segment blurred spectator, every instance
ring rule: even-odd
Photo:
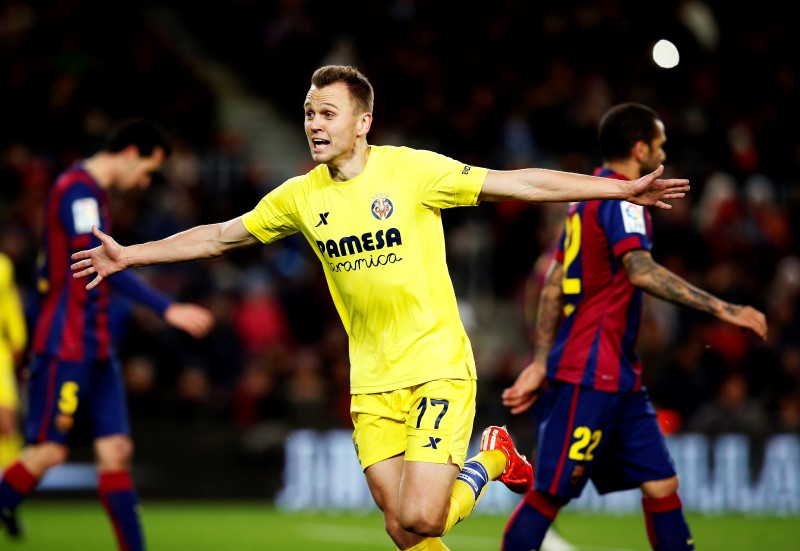
[[[706,403],[695,412],[688,421],[686,427],[688,431],[705,433],[714,436],[726,434],[745,434],[758,441],[762,442],[770,432],[770,423],[763,406],[748,396],[748,382],[743,374],[738,372],[730,372],[722,382],[712,401]]]
[[[704,404],[712,398],[722,376],[723,367],[719,359],[708,350],[700,332],[687,333],[672,349],[661,349],[664,355],[650,388],[653,400],[658,406],[675,411],[685,423]]]
[[[273,282],[263,275],[253,270],[250,274],[243,277],[243,291],[242,298],[233,314],[233,322],[240,337],[246,352],[254,354],[268,348],[285,346],[288,342],[290,336],[283,308],[276,294]]]
[[[800,389],[795,388],[788,390],[779,398],[777,412],[775,430],[780,433],[791,433],[800,436]]]

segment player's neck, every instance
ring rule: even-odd
[[[103,189],[109,189],[114,178],[114,167],[110,157],[106,152],[99,152],[83,161],[83,165],[85,169],[98,183]]]
[[[357,142],[351,154],[344,158],[337,158],[335,162],[327,164],[331,179],[337,182],[343,182],[351,180],[359,175],[365,170],[370,153],[370,146],[365,142]]]
[[[616,173],[630,180],[635,180],[641,177],[641,168],[638,162],[633,159],[623,159],[625,160],[604,161],[603,167]]]

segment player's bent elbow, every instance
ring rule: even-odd
[[[666,479],[650,481],[643,483],[641,488],[643,496],[647,498],[656,499],[664,498],[677,493],[679,486],[679,477],[676,475]]]
[[[635,273],[628,272],[628,278],[631,284],[638,288],[648,292],[652,293],[653,283],[652,277],[648,274],[644,273],[640,273],[634,272]]]

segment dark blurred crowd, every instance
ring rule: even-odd
[[[618,101],[641,101],[656,109],[667,125],[667,174],[692,179],[692,193],[671,210],[654,212],[654,258],[693,283],[725,299],[756,306],[767,314],[771,334],[766,344],[699,313],[650,298],[639,343],[652,396],[673,431],[743,432],[760,439],[775,432],[800,432],[800,226],[800,133],[800,73],[797,36],[776,10],[733,10],[721,2],[693,0],[644,5],[620,0],[560,3],[555,7],[517,0],[501,0],[470,9],[467,4],[424,0],[332,4],[313,0],[108,3],[101,2],[6,0],[0,8],[0,248],[13,257],[31,324],[37,315],[34,272],[44,198],[58,171],[98,148],[110,124],[129,115],[145,115],[164,123],[176,139],[176,149],[165,171],[147,191],[115,199],[114,237],[123,244],[157,239],[198,224],[224,220],[247,211],[278,182],[243,152],[242,134],[221,124],[217,99],[199,69],[204,60],[184,57],[168,35],[151,31],[147,10],[170,9],[207,52],[224,62],[301,130],[300,108],[313,70],[322,63],[356,63],[376,87],[375,121],[370,142],[429,148],[469,163],[498,169],[536,166],[589,173],[599,161],[595,130],[601,113]],[[265,428],[349,426],[347,341],[325,286],[322,270],[305,241],[294,237],[210,262],[142,269],[139,273],[176,299],[203,302],[218,316],[212,336],[198,343],[165,326],[157,317],[118,300],[113,308],[134,416],[214,419],[244,432]],[[535,288],[559,229],[564,205],[522,206],[508,203],[445,212],[451,272],[477,352],[481,381],[478,417],[494,424],[504,415],[498,395],[524,365],[529,348],[524,300]],[[654,66],[649,51],[657,39],[669,38],[680,48],[681,64],[669,70]],[[504,307],[511,326],[499,327],[486,317]]]

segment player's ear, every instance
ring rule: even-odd
[[[636,160],[641,161],[646,158],[649,154],[650,150],[650,145],[643,140],[638,140],[631,149],[632,153]]]
[[[121,151],[125,156],[130,157],[137,158],[141,156],[138,146],[133,144],[129,144]]]
[[[359,136],[366,135],[369,131],[371,127],[372,119],[372,113],[366,113],[362,114],[361,118],[359,122],[358,130],[357,135]]]

